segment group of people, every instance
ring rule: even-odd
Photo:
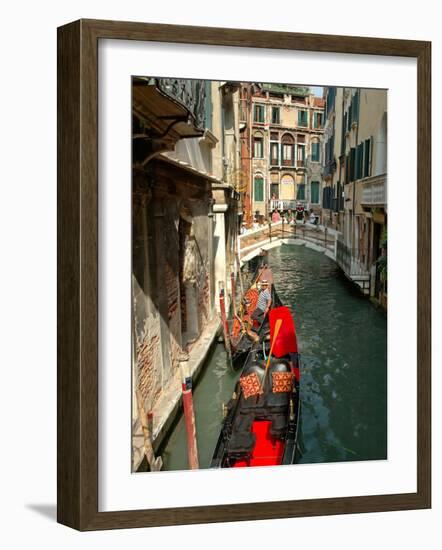
[[[301,220],[304,224],[308,222],[316,225],[318,223],[318,219],[313,210],[310,210],[310,212],[301,205],[297,207],[295,213],[290,209],[282,213],[275,208],[272,212],[270,218],[272,223],[279,223],[283,218],[286,223],[293,224],[297,222],[297,220]]]
[[[278,223],[284,219],[284,222],[288,224],[295,224],[299,221],[316,225],[318,224],[318,218],[312,210],[305,209],[302,204],[298,204],[295,211],[289,209],[286,211],[280,211],[275,208],[270,215],[270,219],[271,223]],[[255,215],[251,224],[248,224],[244,221],[241,226],[240,231],[241,234],[245,234],[250,231],[258,229],[264,226],[264,216],[259,216]]]

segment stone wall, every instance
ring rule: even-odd
[[[133,294],[134,322],[135,384],[141,390],[146,410],[151,410],[160,394],[177,372],[181,355],[186,348],[188,326],[198,327],[196,340],[204,330],[212,316],[210,304],[210,285],[209,230],[208,212],[211,190],[209,182],[176,167],[166,166],[158,161],[152,163],[149,172],[134,179],[133,208]],[[194,309],[188,305],[194,291]],[[197,318],[187,318],[195,311]]]

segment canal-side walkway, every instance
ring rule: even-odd
[[[156,453],[162,444],[179,412],[182,405],[182,373],[192,378],[193,384],[197,380],[215,342],[220,328],[220,318],[216,315],[208,324],[202,334],[192,346],[187,357],[183,357],[182,368],[177,369],[172,380],[162,392],[152,411],[153,416],[152,439],[153,447]],[[137,471],[144,457],[144,438],[140,423],[138,419],[133,427],[133,471]]]

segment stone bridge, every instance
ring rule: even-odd
[[[373,280],[374,274],[373,268],[367,265],[367,253],[364,257],[364,251],[350,249],[340,240],[341,234],[334,230],[320,225],[298,223],[281,221],[276,223],[270,223],[248,231],[238,237],[238,249],[241,266],[256,256],[263,250],[265,251],[283,244],[303,245],[324,254],[337,263],[347,277],[358,286],[365,295],[370,294],[370,286],[375,285]]]
[[[261,250],[267,250],[285,244],[292,244],[305,245],[319,252],[322,252],[335,261],[336,261],[337,232],[320,225],[315,225],[308,223],[289,223],[282,221],[275,223],[270,223],[245,232],[238,237],[238,248],[241,265],[248,261],[260,253]]]

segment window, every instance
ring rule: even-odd
[[[279,163],[279,145],[280,144],[271,142],[270,145],[270,164],[273,165],[278,165]]]
[[[363,177],[368,177],[370,176],[371,168],[371,144],[372,138],[370,138],[365,140],[364,147],[364,162]]]
[[[239,118],[240,122],[246,122],[247,120],[247,100],[242,98],[241,100],[240,98],[239,113]]]
[[[358,122],[359,114],[359,90],[357,90],[352,99],[352,122]]]
[[[362,143],[357,146],[356,157],[356,170],[355,179],[361,179],[363,174],[363,150],[364,144]]]
[[[297,149],[297,166],[304,166],[305,156],[305,145],[302,145],[298,144]]]
[[[325,209],[331,209],[332,201],[332,191],[333,191],[331,187],[328,186],[323,188],[323,200],[322,207]]]
[[[253,141],[254,141],[253,146],[254,144],[253,150],[253,154],[254,158],[263,158],[264,148],[264,143],[263,136],[259,134],[255,135]]]
[[[278,107],[272,107],[272,124],[280,124],[280,108]]]
[[[285,134],[282,138],[282,164],[285,166],[293,166],[294,162],[294,137],[289,134]]]
[[[351,182],[355,180],[355,161],[356,151],[355,147],[350,149],[349,168],[349,180],[347,181]]]
[[[264,118],[264,105],[260,105],[256,104],[254,106],[254,116],[253,118],[254,122],[263,123],[264,123],[265,119]]]
[[[297,189],[297,200],[305,200],[305,184],[298,184]]]
[[[329,87],[328,89],[326,101],[326,115],[327,117],[334,107],[336,95],[336,92],[337,88],[335,87]]]
[[[270,189],[271,195],[271,199],[276,200],[274,199],[279,199],[279,184],[277,183],[271,183]]]
[[[283,165],[289,165],[289,166],[293,165],[293,145],[288,144],[284,144],[283,147]]]
[[[315,112],[314,115],[314,128],[321,128],[323,124],[322,120],[323,114],[320,112]]]
[[[308,117],[307,119],[308,114],[306,110],[298,110],[298,126],[305,127],[309,126],[308,125]]]
[[[315,204],[318,204],[319,202],[319,182],[315,181],[313,182],[311,182],[311,202]]]
[[[254,181],[254,200],[257,202],[262,202],[264,199],[264,184],[263,177],[261,176],[255,176]]]
[[[313,141],[311,147],[311,160],[314,162],[319,162],[320,160],[320,143],[317,141]]]

